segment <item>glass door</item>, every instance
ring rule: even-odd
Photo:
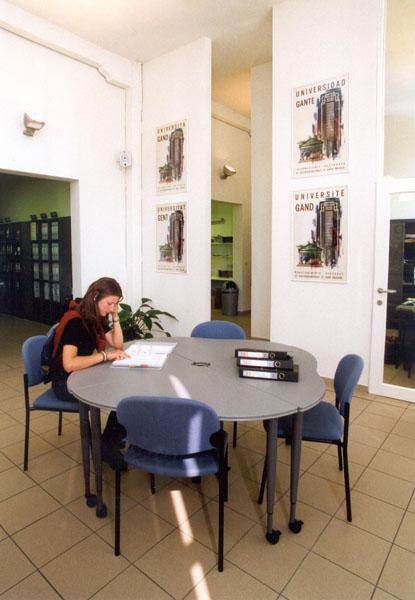
[[[400,180],[386,179],[379,189],[376,236],[375,275],[374,287],[375,291],[372,328],[372,344],[370,378],[370,391],[374,393],[415,402],[415,179]]]

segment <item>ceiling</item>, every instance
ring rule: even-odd
[[[213,46],[213,78],[212,89],[213,101],[218,102],[246,116],[250,116],[250,67],[272,60],[272,6],[281,0],[8,0],[14,5],[45,19],[110,51],[140,62],[145,62],[204,36],[211,38]]]

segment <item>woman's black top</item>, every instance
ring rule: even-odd
[[[81,318],[74,317],[65,326],[60,342],[57,354],[52,367],[52,382],[61,381],[66,381],[69,375],[62,366],[62,350],[64,345],[69,345],[77,347],[77,356],[91,356],[96,349],[96,338],[95,333],[91,333]],[[104,325],[104,333],[107,333],[110,329],[109,325]]]

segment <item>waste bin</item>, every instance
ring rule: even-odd
[[[223,284],[222,289],[221,295],[222,305],[222,314],[228,316],[237,315],[238,303],[238,287],[236,283],[232,281],[228,281]]]

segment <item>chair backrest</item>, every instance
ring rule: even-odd
[[[364,366],[363,360],[359,355],[353,354],[348,354],[341,359],[337,367],[334,379],[334,387],[336,395],[336,402],[342,416],[345,416],[345,404],[349,404],[352,398],[355,389],[358,382]]]
[[[29,338],[23,343],[22,350],[22,355],[25,371],[27,375],[28,383],[29,387],[43,382],[43,373],[41,367],[41,355],[43,347],[47,339],[47,335],[37,335]]]
[[[191,337],[218,339],[246,339],[246,335],[243,329],[235,323],[222,320],[214,320],[201,323],[194,327],[191,333]]]
[[[130,396],[121,400],[117,408],[117,419],[127,430],[126,438],[129,443],[151,452],[166,455],[188,455],[213,449],[210,439],[211,435],[219,430],[220,426],[219,419],[215,411],[207,405],[201,402],[184,398]]]

